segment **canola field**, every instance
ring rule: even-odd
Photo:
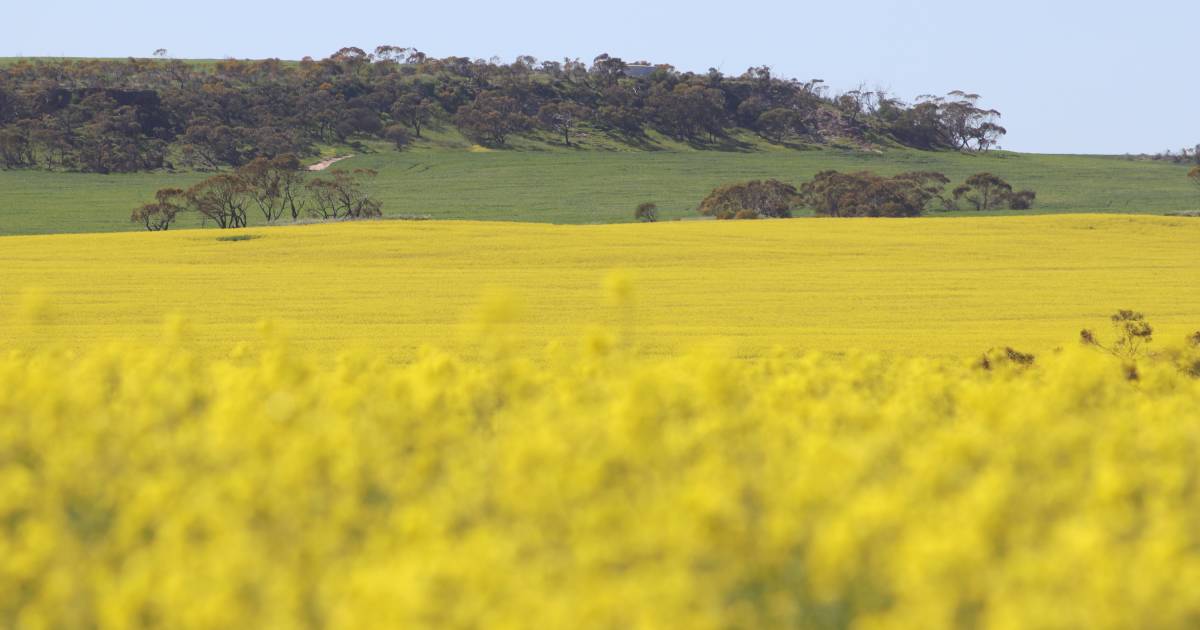
[[[430,350],[401,367],[367,355],[344,355],[333,368],[314,363],[272,333],[234,358],[206,360],[175,326],[149,346],[108,346],[81,353],[49,351],[0,357],[0,626],[8,628],[971,628],[1194,628],[1200,619],[1200,380],[1165,362],[1146,363],[1133,383],[1119,360],[1077,346],[1042,358],[1030,369],[1001,363],[987,372],[953,360],[889,359],[871,354],[768,356],[745,361],[713,350],[661,359],[631,356],[609,342],[560,347],[535,361],[496,343],[470,361]]]
[[[236,234],[219,231],[0,237],[0,338],[17,347],[63,346],[81,348],[93,343],[154,338],[166,317],[183,317],[200,345],[216,356],[255,336],[258,323],[267,319],[286,329],[297,347],[328,358],[340,350],[368,348],[396,362],[410,359],[425,345],[465,353],[471,337],[461,323],[472,318],[484,296],[508,292],[517,335],[536,351],[552,341],[579,338],[590,326],[629,328],[631,341],[649,355],[666,356],[715,342],[732,346],[741,356],[754,357],[773,349],[843,352],[856,349],[899,355],[966,356],[1003,344],[1036,354],[1073,341],[1081,327],[1095,325],[1120,307],[1144,311],[1166,336],[1177,337],[1195,329],[1200,308],[1200,219],[1167,217],[1074,215],[883,220],[799,220],[759,222],[669,222],[646,225],[566,226],[460,222],[384,222],[240,230]],[[600,289],[608,272],[623,269],[636,290],[630,310],[608,306]]]
[[[930,628],[1193,628],[1200,614],[1200,333],[1200,221],[1187,218],[1063,216],[983,219],[686,222],[633,227],[384,222],[248,230],[0,239],[0,601],[0,628]],[[1150,350],[1125,361],[1075,341],[1085,325],[1112,346],[1107,317],[1119,307],[1143,310],[1156,327]],[[1006,345],[1037,354],[1031,366],[993,352],[987,370],[978,361],[985,350]]]

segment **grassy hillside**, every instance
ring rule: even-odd
[[[562,223],[603,223],[631,221],[634,207],[643,200],[657,202],[665,219],[695,216],[694,207],[715,185],[752,178],[773,177],[798,184],[823,169],[871,169],[885,174],[911,170],[938,170],[958,180],[978,171],[992,171],[1020,187],[1038,191],[1037,213],[1080,212],[1160,213],[1196,209],[1200,199],[1186,180],[1184,166],[1097,156],[1065,156],[999,153],[981,155],[889,149],[881,153],[836,149],[795,150],[773,146],[753,138],[742,138],[728,151],[697,150],[657,138],[650,151],[637,151],[601,140],[584,140],[586,149],[568,149],[545,142],[525,140],[506,151],[484,151],[466,144],[455,132],[438,132],[402,154],[381,143],[347,150],[357,155],[338,167],[369,167],[381,173],[374,185],[388,215],[427,215],[439,219],[468,219]],[[28,171],[0,171],[0,234],[121,231],[138,228],[127,221],[131,208],[150,199],[156,188],[191,184],[205,176],[199,173],[106,175]]]
[[[1004,344],[1039,353],[1074,340],[1081,326],[1106,326],[1107,315],[1122,307],[1146,311],[1163,340],[1177,340],[1200,326],[1200,219],[1103,215],[1055,216],[886,220],[820,219],[731,222],[670,222],[647,225],[565,226],[471,222],[378,222],[248,229],[237,242],[216,231],[10,237],[0,242],[0,338],[10,345],[61,344],[75,346],[94,341],[155,338],[168,314],[182,314],[193,322],[190,338],[207,352],[227,352],[235,343],[255,338],[260,320],[284,320],[302,348],[330,356],[343,349],[366,345],[395,359],[409,359],[426,343],[455,350],[482,294],[507,286],[523,306],[515,332],[537,346],[556,339],[577,339],[590,324],[629,328],[647,352],[666,355],[718,337],[745,355],[759,355],[773,347],[831,351],[859,348],[888,353],[970,355]],[[635,290],[632,311],[607,304],[602,288],[612,269],[628,269]]]

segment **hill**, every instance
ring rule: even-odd
[[[580,135],[601,136],[613,144],[642,148],[654,144],[653,132],[705,150],[740,148],[739,135],[747,131],[781,146],[899,146],[984,151],[994,148],[1007,131],[997,123],[1001,112],[980,106],[980,96],[955,90],[943,97],[923,96],[911,104],[885,91],[859,89],[833,95],[821,80],[802,81],[773,75],[768,66],[753,67],[734,77],[712,70],[704,74],[680,71],[669,64],[634,63],[602,53],[588,65],[576,59],[543,62],[524,55],[511,63],[462,57],[432,58],[414,49],[381,46],[371,53],[349,46],[324,59],[187,61],[170,59],[32,59],[0,64],[0,166],[106,173],[169,169],[178,164],[208,168],[239,166],[258,157],[311,156],[321,144],[383,138],[401,145],[431,126],[447,122],[473,141],[493,147],[508,147],[513,140],[547,133],[569,148]]]
[[[786,221],[673,222],[645,225],[560,226],[512,223],[391,221],[249,229],[231,233],[215,231],[10,237],[0,241],[0,336],[12,346],[67,345],[155,337],[170,313],[191,320],[191,339],[206,352],[222,353],[257,334],[258,321],[279,320],[303,349],[329,358],[346,349],[366,345],[398,361],[410,358],[426,343],[456,351],[464,338],[462,324],[487,292],[506,286],[524,306],[514,331],[537,347],[556,339],[577,339],[591,323],[628,328],[647,353],[668,355],[719,336],[744,356],[761,355],[773,347],[840,352],[855,348],[893,354],[972,356],[1001,344],[1039,353],[1074,341],[1081,327],[1100,325],[1119,307],[1146,311],[1166,341],[1195,330],[1200,312],[1200,219],[1115,215],[879,220],[851,219],[797,219]],[[601,287],[613,269],[628,269],[635,294],[632,312],[607,305]]]

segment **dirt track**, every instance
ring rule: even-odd
[[[354,157],[353,155],[348,155],[344,156],[340,156],[327,159],[307,167],[307,170],[312,171],[322,171],[337,162]]]

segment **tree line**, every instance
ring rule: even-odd
[[[295,221],[303,217],[331,220],[371,218],[382,216],[382,203],[369,194],[366,184],[377,172],[367,169],[343,170],[334,168],[325,176],[309,177],[295,156],[285,155],[271,159],[260,157],[230,172],[216,174],[187,189],[165,188],[156,192],[154,201],[140,206],[131,213],[131,222],[142,224],[149,231],[166,231],[183,213],[194,213],[206,223],[210,222],[220,228],[247,227],[249,215],[257,211],[266,223],[274,223],[285,217]]]
[[[730,77],[714,69],[706,73],[682,72],[667,64],[630,63],[604,53],[588,64],[577,59],[542,61],[524,55],[510,63],[461,57],[433,58],[413,48],[381,46],[370,53],[350,46],[322,60],[307,58],[299,62],[225,60],[208,66],[166,59],[23,61],[0,68],[0,167],[36,167],[110,173],[186,166],[201,169],[242,166],[258,158],[314,155],[316,144],[345,143],[358,138],[387,139],[402,148],[432,125],[452,124],[474,142],[503,148],[514,135],[543,132],[570,146],[584,129],[639,146],[651,130],[703,147],[726,141],[737,130],[747,130],[777,143],[821,143],[837,138],[869,143],[896,143],[914,148],[987,151],[1005,134],[998,111],[981,107],[979,95],[958,91],[942,96],[922,96],[910,104],[884,90],[857,89],[833,95],[820,80],[803,81],[776,76],[764,65]]]
[[[951,180],[942,173],[927,171],[908,172],[889,177],[866,171],[849,173],[827,170],[817,174],[809,181],[798,187],[773,179],[748,181],[720,186],[712,191],[697,207],[699,214],[721,219],[789,218],[798,207],[810,208],[817,216],[840,217],[911,217],[924,215],[936,201],[943,211],[973,210],[982,211],[1003,209],[1024,210],[1032,208],[1037,194],[1031,190],[1015,190],[1010,183],[991,173],[977,173],[947,192]],[[634,219],[644,221],[648,220],[639,207]]]

